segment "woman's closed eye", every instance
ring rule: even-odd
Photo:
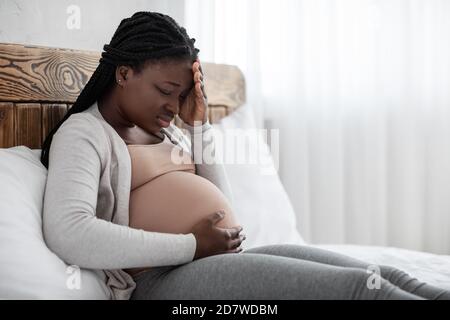
[[[158,87],[157,88],[160,92],[162,94],[165,96],[169,96],[173,93],[172,92],[164,90]],[[183,100],[187,97],[186,95],[180,94],[179,98]]]
[[[168,96],[172,94],[170,91],[167,91],[162,89],[158,87],[157,86],[158,91],[164,95]]]

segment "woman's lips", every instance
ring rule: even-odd
[[[166,128],[170,126],[171,119],[170,119],[167,117],[165,117],[159,116],[158,119],[159,124],[161,127],[165,127]]]

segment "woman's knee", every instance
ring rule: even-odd
[[[395,284],[384,277],[383,274],[388,272],[393,275],[404,272],[394,268],[389,268],[383,269],[383,266],[380,266],[381,273],[379,270],[374,270],[369,268],[365,271],[361,269],[353,269],[352,273],[352,278],[354,279],[355,287],[352,295],[354,299],[372,300],[387,299],[415,299],[420,298],[404,291]]]
[[[403,285],[401,284],[416,278],[413,278],[405,272],[401,270],[391,266],[385,265],[380,265],[379,268],[380,273],[382,278],[383,278],[394,284],[399,285]]]

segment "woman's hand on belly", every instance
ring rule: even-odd
[[[216,212],[203,219],[193,227],[192,232],[196,238],[197,244],[194,260],[197,259],[213,255],[225,253],[238,253],[242,251],[241,244],[245,239],[245,236],[240,234],[243,228],[239,226],[231,228],[221,228],[216,225],[224,218],[226,212],[220,211],[221,212]]]

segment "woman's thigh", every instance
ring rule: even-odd
[[[367,282],[369,275],[364,270],[357,268],[340,267],[300,259],[255,253],[227,254],[216,255],[200,259],[179,266],[155,268],[151,271],[144,273],[136,278],[137,287],[133,294],[132,299],[228,299],[332,299],[416,299],[417,297],[403,291],[381,278],[381,287],[377,289],[369,289]]]

